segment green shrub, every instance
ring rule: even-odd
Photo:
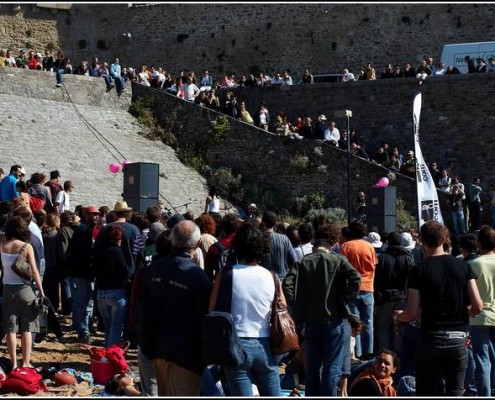
[[[50,42],[46,45],[46,49],[49,51],[54,51],[56,47],[56,44],[55,43],[51,41],[52,42]]]
[[[313,221],[314,218],[322,214],[326,215],[329,218],[330,222],[336,225],[340,228],[346,226],[347,226],[347,210],[337,207],[336,208],[318,209],[312,209],[307,212],[304,219],[309,222]]]
[[[210,176],[208,182],[211,186],[215,186],[221,196],[225,198],[234,203],[239,204],[243,202],[244,198],[244,192],[242,182],[242,175],[239,174],[235,177],[230,168],[219,168],[215,170],[210,172]]]
[[[294,158],[290,160],[290,165],[293,170],[296,174],[304,175],[309,172],[310,166],[310,161],[308,157],[306,155],[296,154]]]
[[[207,142],[208,147],[217,145],[225,140],[228,135],[230,131],[230,123],[227,117],[223,115],[217,118],[216,121],[212,121],[211,127],[207,133]]]
[[[177,156],[181,162],[185,165],[190,167],[199,172],[201,172],[205,165],[204,158],[199,150],[197,145],[193,143],[185,143],[178,146],[177,151]]]
[[[402,198],[397,197],[396,204],[397,222],[397,226],[398,230],[403,231],[418,230],[418,222],[417,217],[413,216],[406,208],[406,203]]]

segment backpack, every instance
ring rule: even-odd
[[[230,266],[234,265],[235,258],[234,256],[233,249],[228,249],[219,241],[218,241],[212,245],[216,246],[218,250],[218,255],[217,264],[215,268],[216,273],[221,270],[226,266]]]
[[[204,344],[203,349],[203,359],[206,364],[217,364],[233,368],[241,366],[245,360],[246,354],[243,349],[236,331],[233,317],[231,313],[232,282],[233,274],[233,269],[228,266],[222,271],[220,278],[220,285],[214,310],[205,315],[202,322]]]
[[[20,367],[15,369],[8,374],[5,381],[2,386],[3,393],[14,393],[21,396],[26,396],[36,394],[41,389],[45,391],[46,387],[42,382],[42,375],[39,374],[35,368]]]
[[[32,211],[34,212],[45,208],[46,206],[46,202],[42,192],[32,187],[31,187],[27,190],[31,197],[30,200],[30,206]]]
[[[44,200],[38,197],[31,196],[29,202],[32,212],[35,212],[44,209],[45,205],[46,204]]]

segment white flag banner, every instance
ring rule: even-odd
[[[418,93],[415,97],[413,105],[413,114],[414,136],[415,147],[416,167],[417,199],[419,219],[419,225],[420,227],[427,221],[434,220],[444,224],[442,216],[436,187],[431,174],[424,160],[420,146],[419,139],[419,125],[422,102],[422,94]]]

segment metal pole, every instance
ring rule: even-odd
[[[348,134],[347,139],[347,183],[348,211],[348,225],[350,225],[352,217],[352,212],[351,191],[351,152],[350,147],[351,149],[350,142],[351,138],[350,125],[350,117],[351,116],[347,115],[347,130]]]

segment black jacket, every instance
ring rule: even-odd
[[[203,344],[202,321],[208,310],[209,301],[212,285],[206,273],[185,253],[175,253],[158,260],[146,268],[141,289],[142,297],[135,307],[136,319],[139,324],[139,342],[143,352],[150,359],[158,358],[173,362],[181,367],[200,375],[206,366],[203,360]]]
[[[406,283],[409,273],[414,265],[414,259],[409,251],[400,246],[389,246],[385,251],[378,256],[379,261],[376,267],[375,272],[374,284],[375,304],[382,304],[391,301],[402,301],[406,299]]]

